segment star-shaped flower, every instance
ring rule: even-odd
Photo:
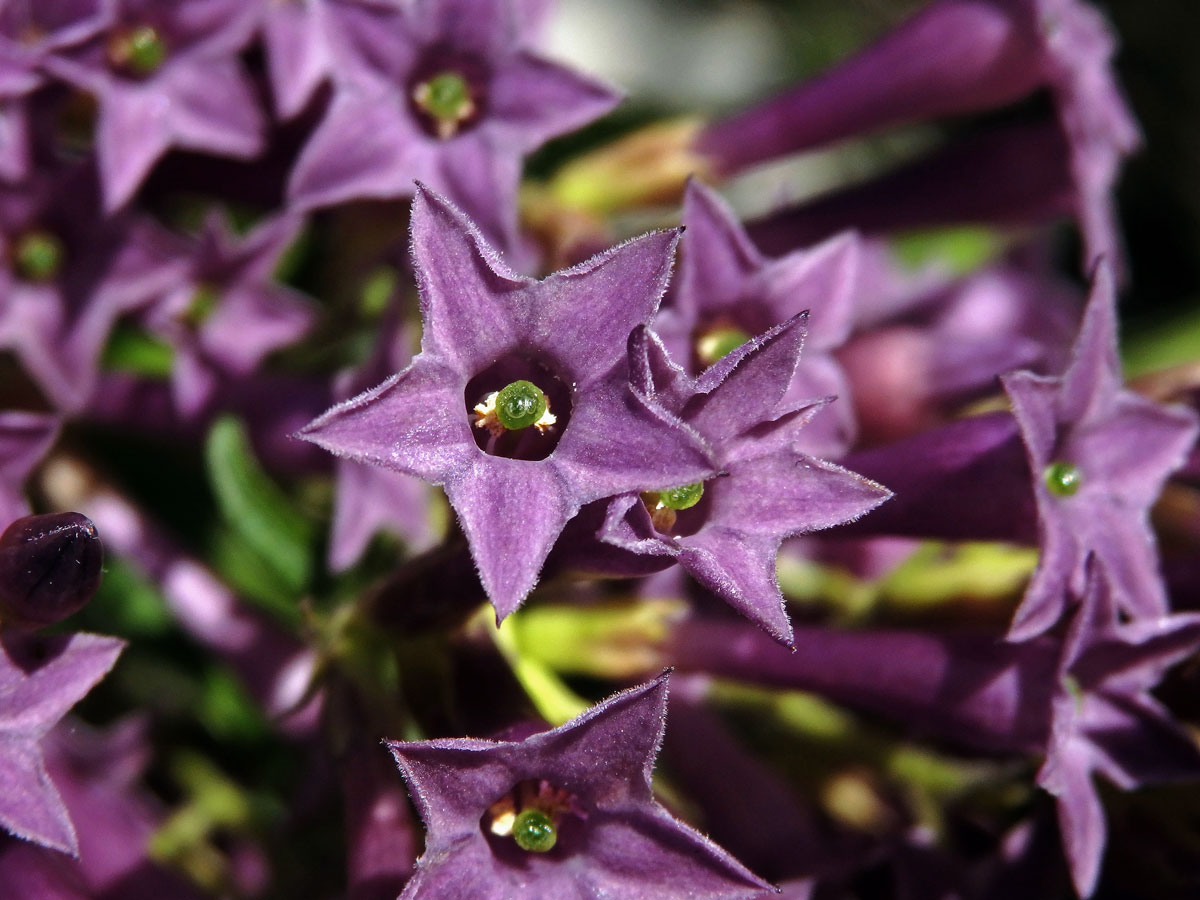
[[[46,71],[93,95],[99,104],[96,143],[106,211],[120,208],[131,198],[156,162],[172,147],[245,159],[257,155],[262,149],[265,123],[252,85],[238,57],[254,35],[256,6],[236,0],[190,0],[186,5],[162,0],[111,0],[107,25],[101,34],[76,46],[55,51],[45,62]]]
[[[49,729],[111,669],[125,644],[117,639],[77,633],[46,638],[16,635],[0,640],[0,825],[20,837],[68,853],[78,853],[76,837],[66,809],[45,768],[40,742]]]
[[[290,198],[302,207],[322,206],[353,199],[410,196],[414,179],[424,181],[465,209],[490,239],[511,246],[515,229],[515,193],[523,157],[552,137],[568,132],[609,111],[619,99],[609,88],[528,52],[529,31],[540,19],[533,4],[499,0],[419,0],[401,10],[365,5],[356,10],[338,4],[346,60],[328,113],[298,158],[289,187]]]
[[[713,474],[705,441],[629,385],[626,343],[631,330],[651,317],[666,285],[676,239],[674,232],[651,233],[540,281],[514,275],[470,221],[446,200],[421,187],[413,203],[412,241],[423,316],[422,350],[409,367],[373,389],[335,407],[302,430],[300,435],[341,456],[391,468],[443,486],[468,540],[483,583],[501,619],[513,611],[532,588],[553,541],[584,503],[634,489],[664,489]]]
[[[1098,565],[1088,565],[1087,597],[1076,613],[1059,674],[1047,758],[1038,775],[1038,784],[1056,797],[1063,842],[1075,887],[1082,898],[1090,895],[1095,888],[1106,840],[1105,816],[1093,783],[1093,773],[1098,773],[1123,790],[1163,781],[1200,778],[1200,747],[1150,693],[1169,667],[1200,649],[1200,614],[1182,614],[1122,623],[1117,614],[1115,592]]]
[[[0,348],[11,348],[48,398],[59,408],[74,412],[86,403],[94,387],[101,353],[116,318],[159,296],[180,277],[182,268],[171,243],[154,223],[132,215],[104,216],[99,209],[98,185],[87,167],[64,172],[44,173],[17,186],[0,188]]]
[[[671,353],[693,372],[711,365],[735,347],[805,310],[809,311],[805,353],[794,374],[788,395],[798,400],[836,395],[842,400],[803,436],[806,450],[827,455],[841,454],[854,438],[854,417],[846,379],[832,352],[849,336],[860,242],[849,232],[809,249],[796,251],[777,259],[767,259],[755,248],[734,213],[714,191],[693,178],[688,184],[682,218],[685,229],[678,279],[671,294],[671,304],[657,316],[653,327]]]
[[[753,898],[769,896],[773,890],[718,847],[672,817],[653,798],[649,777],[664,733],[667,697],[667,674],[649,683],[614,695],[564,726],[517,741],[492,741],[464,738],[390,744],[428,830],[425,850],[402,900],[499,900],[515,896],[567,900],[606,896],[643,900],[675,898]]]
[[[1133,618],[1162,616],[1168,609],[1147,512],[1169,474],[1180,466],[1197,437],[1197,416],[1186,408],[1162,406],[1124,389],[1118,355],[1114,290],[1110,271],[1102,265],[1096,271],[1088,305],[1070,364],[1062,377],[1040,377],[1024,371],[1002,378],[1025,442],[1038,509],[1041,559],[1012,624],[1010,638],[1021,641],[1047,630],[1059,620],[1071,596],[1083,596],[1085,558],[1093,552],[1113,583],[1119,606]]]
[[[720,477],[649,496],[632,494],[614,499],[599,537],[629,552],[674,558],[694,578],[781,641],[790,642],[791,629],[775,574],[775,558],[783,538],[854,520],[891,496],[885,488],[843,468],[797,451],[795,434],[827,401],[789,404],[786,399],[804,336],[803,313],[733,351],[694,380],[670,360],[663,345],[645,328],[636,332],[630,346],[635,385],[663,403],[712,444],[721,470]]]
[[[301,221],[283,216],[262,223],[242,239],[235,238],[219,215],[207,218],[197,246],[185,252],[187,272],[180,284],[145,312],[147,326],[168,341],[175,350],[172,384],[176,404],[185,416],[195,416],[212,400],[226,379],[249,376],[267,354],[297,340],[311,327],[316,315],[315,306],[299,293],[275,281],[273,274],[279,259],[295,237]]]

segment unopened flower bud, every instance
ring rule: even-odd
[[[5,625],[41,627],[57,623],[82,608],[96,592],[100,583],[103,558],[102,545],[93,522],[81,513],[67,512],[23,517],[16,520],[0,535],[0,617]]]

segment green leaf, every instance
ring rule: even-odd
[[[86,619],[90,625],[109,633],[127,637],[143,638],[160,636],[170,631],[174,623],[163,596],[150,580],[136,568],[120,558],[110,558],[106,563],[104,579],[98,592],[86,609]]]
[[[284,492],[263,470],[255,457],[243,423],[231,417],[223,417],[215,423],[209,435],[206,447],[206,460],[208,472],[222,518],[253,552],[258,555],[291,593],[298,596],[308,585],[315,529]]]
[[[255,548],[233,529],[222,525],[211,532],[208,544],[208,557],[213,567],[224,581],[239,595],[290,627],[297,627],[302,619],[295,590]]]
[[[121,371],[158,379],[164,379],[170,376],[174,361],[174,351],[170,346],[136,327],[120,322],[114,329],[104,349],[101,361],[102,368],[109,371]]]
[[[214,737],[223,740],[237,739],[251,741],[261,739],[268,731],[266,721],[256,702],[250,697],[237,679],[225,669],[214,666],[205,673],[201,694],[196,709],[197,718]]]

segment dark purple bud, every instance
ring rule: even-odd
[[[68,512],[23,517],[13,522],[0,536],[0,617],[6,625],[45,626],[58,622],[82,608],[95,593],[100,583],[103,558],[102,545],[93,522],[81,513]]]

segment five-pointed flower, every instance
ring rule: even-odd
[[[444,198],[419,187],[413,206],[412,238],[424,326],[421,351],[409,367],[378,386],[333,408],[301,431],[300,436],[342,456],[387,467],[443,485],[468,540],[484,586],[501,619],[513,611],[531,590],[552,543],[582,504],[629,490],[664,489],[713,475],[705,441],[629,384],[626,343],[631,330],[651,317],[665,288],[676,242],[675,232],[650,233],[540,281],[513,274],[470,221]]]
[[[465,209],[490,239],[509,246],[514,239],[516,190],[522,158],[550,138],[571,131],[609,111],[619,99],[611,89],[528,52],[529,32],[540,20],[531,4],[506,0],[417,0],[402,11],[385,6],[352,8],[346,4],[326,4],[344,36],[339,45],[340,74],[329,111],[300,156],[290,179],[289,196],[303,208],[322,206],[351,199],[404,197],[411,194],[413,179],[424,181]]]
[[[296,291],[274,281],[273,274],[279,259],[293,240],[301,222],[296,218],[280,217],[263,222],[242,240],[234,238],[220,216],[214,214],[205,221],[198,246],[186,250],[187,272],[181,283],[145,312],[147,327],[167,340],[176,352],[172,372],[174,400],[184,416],[194,416],[211,401],[227,378],[250,376],[267,354],[298,339],[311,327],[316,311],[314,305]]]
[[[1167,613],[1165,592],[1157,568],[1157,553],[1147,514],[1169,474],[1180,466],[1197,436],[1197,415],[1181,407],[1165,407],[1124,389],[1118,355],[1114,290],[1110,271],[1102,264],[1095,273],[1090,299],[1069,366],[1061,377],[1040,377],[1024,371],[1002,377],[1025,443],[1038,507],[1041,558],[1012,624],[1009,638],[1021,641],[1047,630],[1059,620],[1071,596],[1083,595],[1085,558],[1093,552],[1114,586],[1118,604],[1133,618],[1153,618]]]
[[[854,437],[854,418],[846,377],[831,353],[850,336],[860,244],[854,233],[839,235],[809,249],[795,251],[777,259],[767,259],[756,249],[734,213],[714,191],[693,178],[687,186],[682,219],[685,229],[679,273],[669,300],[653,326],[673,356],[692,372],[707,367],[739,345],[804,310],[810,311],[803,358],[798,364],[788,395],[800,399],[837,395],[841,401],[804,434],[805,449],[830,456],[843,452]]]
[[[1064,848],[1078,894],[1086,898],[1094,890],[1106,841],[1104,812],[1092,781],[1094,771],[1124,790],[1151,783],[1200,777],[1200,748],[1150,693],[1169,667],[1200,649],[1200,615],[1192,613],[1120,623],[1115,603],[1117,596],[1098,565],[1089,565],[1085,601],[1077,611],[1068,639],[1052,707],[1052,727],[1045,761],[1036,782],[1056,797]]]
[[[47,638],[16,635],[0,641],[0,825],[22,838],[69,853],[77,853],[76,836],[66,809],[45,768],[40,742],[49,729],[111,669],[124,645],[120,640],[92,635],[80,634]]]
[[[106,211],[120,208],[131,198],[156,162],[172,147],[241,158],[254,157],[263,147],[264,120],[252,85],[238,57],[253,36],[256,13],[254,5],[235,0],[193,0],[185,4],[151,0],[113,0],[107,6],[110,17],[104,32],[81,44],[54,52],[45,60],[46,71],[94,96],[99,107],[96,136],[97,152]]]
[[[750,898],[770,895],[771,889],[720,848],[674,818],[653,799],[649,778],[665,728],[668,677],[666,673],[649,683],[618,693],[561,727],[517,741],[493,741],[468,738],[389,743],[427,827],[426,847],[402,900],[499,900],[516,896],[568,900],[610,896],[634,900],[666,900],[670,898]]]
[[[99,208],[99,191],[89,167],[54,173],[42,172],[19,185],[0,188],[0,348],[12,348],[23,365],[56,407],[73,412],[85,405],[93,390],[102,349],[117,318],[154,299],[176,282],[182,270],[178,261],[170,258],[169,242],[161,228],[145,217],[132,214],[104,217]]]
[[[891,496],[885,488],[854,473],[796,450],[796,433],[828,400],[808,401],[796,406],[785,401],[804,337],[803,313],[731,352],[695,380],[672,362],[657,337],[641,328],[630,341],[634,384],[678,415],[712,444],[722,473],[716,479],[651,496],[626,495],[613,500],[600,535],[603,540],[631,552],[673,558],[697,580],[781,641],[790,642],[792,632],[775,574],[775,560],[782,538],[854,520]]]

